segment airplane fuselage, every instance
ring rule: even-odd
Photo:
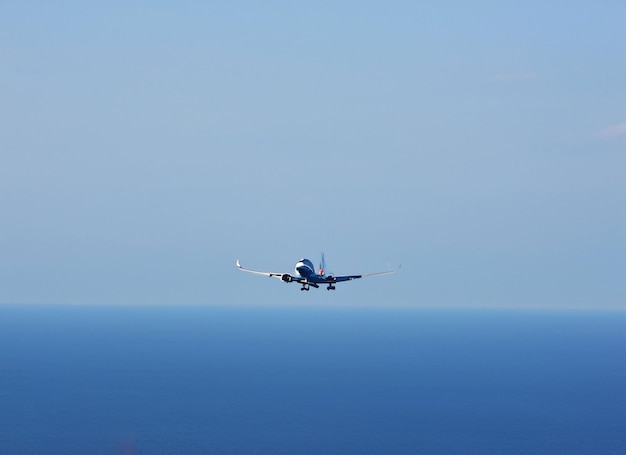
[[[331,274],[326,274],[322,265],[320,265],[319,273],[316,273],[315,268],[311,260],[307,259],[302,259],[296,263],[295,270],[297,277],[292,277],[287,275],[283,275],[282,279],[287,282],[296,281],[302,284],[302,290],[308,290],[308,286],[319,287],[319,284],[327,284],[330,291],[335,289],[334,283],[348,281],[354,279],[361,278],[361,275],[353,275],[336,277]]]
[[[295,264],[295,270],[296,274],[304,278],[309,278],[315,276],[322,276],[316,274],[314,266],[312,262],[308,259],[302,259]]]

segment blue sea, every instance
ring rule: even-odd
[[[122,306],[0,305],[0,454],[479,454],[626,454],[626,312],[606,311],[456,310],[310,307]]]

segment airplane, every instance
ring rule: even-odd
[[[239,260],[236,261],[236,267],[240,270],[246,272],[280,279],[286,283],[296,282],[302,284],[301,291],[309,291],[310,287],[319,288],[319,284],[327,284],[327,290],[335,290],[335,283],[343,282],[370,276],[390,274],[395,273],[395,270],[355,275],[335,276],[331,274],[326,274],[324,254],[322,253],[319,269],[317,273],[313,264],[309,259],[302,259],[297,262],[295,266],[295,276],[288,273],[272,272],[265,272],[253,270],[242,267]]]

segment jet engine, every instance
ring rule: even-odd
[[[286,283],[289,283],[293,281],[293,277],[290,275],[285,273],[281,276],[281,280]]]

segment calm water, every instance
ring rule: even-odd
[[[610,454],[626,454],[626,312],[546,311],[427,310],[177,307],[101,307],[0,305],[0,454],[85,454],[245,453],[268,454],[317,453]]]

